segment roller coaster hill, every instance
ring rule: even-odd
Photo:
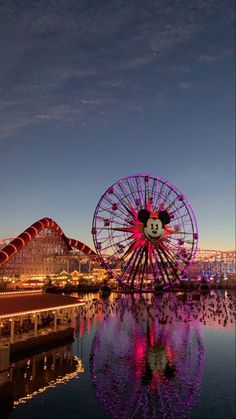
[[[78,282],[83,277],[91,280],[91,272],[95,269],[101,267],[96,253],[86,245],[80,241],[68,238],[57,223],[50,218],[44,218],[37,221],[15,238],[9,238],[0,240],[0,284],[3,289],[28,288],[37,288],[48,282],[58,282],[64,285],[74,279]]]

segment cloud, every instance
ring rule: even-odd
[[[220,52],[218,51],[214,51],[214,53],[202,54],[197,57],[197,60],[200,62],[209,64],[213,64],[217,62],[221,61],[229,57],[233,58],[235,53],[233,48],[231,49],[225,49],[225,50]]]
[[[219,56],[215,55],[205,54],[201,55],[196,59],[200,62],[211,63],[209,64],[214,63],[219,60]]]
[[[179,83],[179,87],[180,87],[184,90],[191,90],[193,88],[193,84],[191,82],[187,82],[187,81],[185,82],[181,82]]]
[[[128,60],[120,65],[121,68],[124,69],[133,69],[138,67],[143,66],[150,63],[152,60],[151,54],[141,57],[134,57],[133,59],[129,60]]]
[[[216,6],[214,0],[202,1],[184,0],[180,6],[176,3],[172,6],[167,5],[165,0],[161,0],[157,2],[133,0],[126,2],[121,0],[102,3],[94,0],[74,2],[73,0],[52,2],[45,1],[35,2],[28,0],[22,4],[9,0],[1,4],[0,17],[0,55],[1,59],[0,78],[0,138],[10,136],[22,128],[37,124],[43,124],[55,121],[71,124],[84,124],[90,118],[105,116],[122,109],[139,112],[146,89],[150,90],[149,100],[152,100],[153,85],[148,85],[151,74],[158,73],[164,81],[167,71],[170,76],[184,74],[188,71],[184,60],[180,63],[174,60],[183,46],[191,49],[196,36],[209,24],[209,20],[220,17],[222,23],[230,8],[226,7],[225,15],[220,4]],[[200,62],[214,62],[214,56],[207,51],[197,56]],[[192,87],[189,82],[179,81],[179,87],[186,90]],[[165,61],[167,56],[172,62],[172,66]],[[159,94],[163,97],[163,91]]]

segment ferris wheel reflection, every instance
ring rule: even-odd
[[[190,409],[197,397],[200,388],[204,366],[204,349],[201,334],[198,322],[180,322],[176,318],[170,323],[153,316],[153,307],[141,311],[127,306],[121,316],[110,316],[101,323],[93,342],[90,360],[90,370],[96,393],[102,406],[111,417],[116,418],[166,418],[183,417]]]

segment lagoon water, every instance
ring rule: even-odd
[[[166,294],[160,298],[147,294],[142,298],[138,295],[133,296],[112,294],[107,300],[100,299],[98,295],[86,295],[86,306],[79,311],[75,326],[75,342],[14,363],[12,374],[12,396],[15,406],[9,414],[10,419],[40,418],[47,419],[64,419],[148,418],[231,419],[235,418],[235,326],[236,299],[234,292],[213,292],[196,300],[189,294],[186,301],[182,294]]]

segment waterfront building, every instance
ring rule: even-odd
[[[84,305],[83,301],[77,298],[55,294],[49,294],[36,291],[25,291],[13,293],[0,293],[0,346],[10,346],[10,354],[30,351],[40,346],[44,346],[50,343],[59,341],[69,338],[73,339],[73,321],[76,315],[76,311],[79,307]]]
[[[236,251],[227,251],[198,249],[196,255],[195,260],[189,271],[188,275],[190,280],[195,281],[200,281],[204,278],[210,284],[216,286],[221,286],[225,288],[235,288],[236,280]]]

